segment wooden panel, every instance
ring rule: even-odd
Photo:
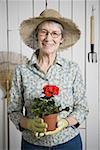
[[[99,113],[98,106],[98,82],[97,77],[98,79],[97,65],[95,64],[88,64],[87,67],[87,90],[89,109],[90,111],[88,116],[87,125],[87,140],[88,146],[87,150],[90,149],[90,150],[94,150],[94,149],[98,150],[98,128],[99,130],[98,121],[99,121],[98,118],[98,111]]]
[[[10,121],[10,150],[20,150],[21,148],[21,132],[20,132],[15,128],[14,124]]]
[[[19,16],[19,21],[18,19],[19,23],[19,26],[22,21],[31,17],[33,17],[33,6],[34,8],[33,4],[33,0],[20,0],[22,1],[19,0],[19,11],[17,15],[18,18]]]
[[[98,99],[99,103],[98,101],[99,105],[98,106],[99,108],[98,112],[99,110],[98,114],[99,118],[98,117],[99,121],[99,142],[100,140],[100,27],[98,26],[98,34],[99,32],[98,37],[98,62],[99,60],[98,64],[99,62],[98,67],[98,72],[99,70],[98,75],[98,81],[99,79],[98,84]],[[98,3],[98,24],[99,26],[100,24],[100,0]],[[99,144],[99,148],[97,149],[100,149],[100,141]]]
[[[32,15],[32,0],[28,1],[27,0],[25,1],[14,1],[10,0],[12,1],[8,1],[8,20],[9,28],[8,26],[9,30],[12,30],[20,28],[19,27],[20,22],[24,19],[27,18],[31,17]]]
[[[39,15],[45,8],[45,0],[40,1],[42,0],[33,0],[31,3],[32,7],[30,11],[30,7],[29,4],[27,10],[31,12],[32,12],[32,16],[36,16],[35,17]],[[24,44],[22,40],[20,43],[20,48],[22,52],[22,54],[26,56],[30,59],[32,55],[33,51],[33,50]],[[25,17],[25,12],[23,12],[24,19],[28,19],[30,17],[29,13],[27,17],[27,14]],[[20,12],[20,17],[21,15],[21,10]],[[22,18],[21,16],[20,18]]]
[[[9,125],[8,127],[8,122],[7,109],[7,99],[3,99],[4,101],[3,105],[3,109],[4,121],[3,119],[4,124],[3,129],[4,127],[4,132],[3,130],[4,136],[4,142],[3,140],[4,145],[3,145],[5,150],[8,150],[9,140],[10,136],[9,138],[8,130],[9,131],[8,129]]]
[[[10,31],[9,34],[9,51],[17,52],[20,53],[20,40],[19,31],[17,30],[12,30],[14,31]]]
[[[40,1],[42,0],[34,0],[34,4],[33,11],[34,16],[39,16],[39,15],[45,8],[45,0]]]
[[[47,0],[47,1],[48,6],[47,4],[48,7],[46,8],[58,10],[59,8],[59,0]]]
[[[99,150],[98,146],[99,144],[99,130],[100,126],[98,126],[99,121],[98,114],[99,110],[98,109],[99,102],[98,95],[98,63],[88,63],[88,60],[87,63],[87,91],[89,107],[90,111],[87,122],[87,150]],[[90,50],[90,20],[92,4],[95,8],[94,17],[95,26],[94,24],[95,38],[95,50],[98,54],[99,49],[98,46],[98,28],[99,30],[98,24],[99,26],[98,19],[98,12],[99,14],[98,5],[99,7],[98,1],[87,1],[87,37],[86,41],[87,41],[86,45],[87,51],[87,55]]]
[[[64,18],[65,17],[71,19],[71,8],[72,2],[68,0],[67,1],[65,0],[60,0],[60,12]]]
[[[27,46],[21,41],[21,45],[22,55],[23,55],[30,59],[32,55],[33,51],[33,49],[32,49]]]
[[[0,1],[0,51],[7,51],[7,28],[6,15],[6,1],[4,0],[5,1]]]
[[[79,65],[82,72],[83,78],[86,78],[84,77],[85,73],[85,66],[86,68],[85,64],[84,60],[85,62],[85,50],[86,52],[85,47],[85,2],[83,1],[79,1],[75,0],[74,2],[73,0],[73,21],[78,25],[81,32],[81,36],[79,40],[73,47],[73,51],[72,53],[73,57],[73,61],[77,62]],[[78,13],[81,12],[81,14]]]
[[[20,40],[19,30],[18,29],[20,24],[24,19],[28,19],[28,18],[33,16],[32,3],[32,1],[10,1],[9,4],[9,51],[17,52],[18,53],[22,53],[24,55],[28,56],[29,53],[30,55],[30,51],[27,50],[29,50],[27,46],[25,46],[23,42],[21,41],[23,40]],[[14,124],[10,121],[10,150],[17,150],[21,149],[21,133],[15,128]],[[14,13],[14,15],[13,16],[10,14]]]
[[[7,18],[6,13],[6,0],[2,0],[4,1],[0,1],[0,51],[7,51],[7,27],[6,16]],[[6,130],[7,129],[6,126],[7,125],[6,122],[7,118],[5,121],[6,116],[5,113],[5,100],[3,98],[4,95],[2,94],[4,94],[2,90],[0,88],[0,150],[6,149],[4,150],[6,150],[7,146],[7,141],[5,136]]]
[[[3,108],[3,104],[4,102],[2,98],[2,93],[3,95],[1,88],[0,90],[0,149],[2,150],[3,149],[4,139],[4,127],[3,129],[4,125],[3,123],[4,123],[3,115],[4,117]]]
[[[11,30],[18,29],[18,18],[19,20],[18,15],[19,17],[18,12],[19,12],[18,3],[17,1],[8,1],[8,29],[13,29]],[[12,14],[13,14],[13,15],[12,16]]]
[[[83,150],[87,150],[86,149],[85,142],[86,144],[85,134],[86,134],[84,129],[80,129],[81,138],[82,138]]]
[[[59,10],[62,16],[63,17],[71,19],[71,1],[61,0],[60,1],[59,5],[60,4]],[[61,55],[66,59],[71,60],[71,48],[66,49],[68,48],[66,48],[62,53],[61,51]]]
[[[86,67],[84,62],[85,60],[85,39],[84,41],[85,37],[85,2],[83,1],[73,1],[73,12],[72,17],[74,22],[78,25],[81,32],[81,36],[79,40],[73,47],[72,54],[72,58],[74,62],[75,60],[76,64],[77,62],[81,70],[82,76],[84,80],[85,83],[85,77],[86,79],[85,75],[86,77],[85,70]],[[85,122],[79,127],[81,128],[85,128]],[[81,15],[79,15],[79,12],[81,12]]]

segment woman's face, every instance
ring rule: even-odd
[[[37,33],[39,47],[41,51],[42,52],[46,54],[56,53],[56,52],[59,47],[60,43],[62,43],[63,39],[62,34],[62,30],[63,30],[62,26],[57,23],[53,22],[51,22],[47,21],[43,23],[39,26],[38,31],[38,35]]]

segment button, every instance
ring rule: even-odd
[[[67,108],[60,110],[63,111],[69,111],[71,109],[69,107],[65,107]]]
[[[68,107],[66,107],[65,110],[68,111],[71,109]]]

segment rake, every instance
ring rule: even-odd
[[[4,140],[7,142],[4,146],[5,146],[4,148],[5,150],[6,146],[7,144],[7,149],[10,150],[10,135],[9,135],[10,133],[9,118],[7,111],[8,103],[10,99],[9,93],[10,87],[11,89],[11,84],[13,76],[13,75],[15,68],[18,64],[23,64],[21,63],[25,64],[27,60],[28,59],[24,56],[23,56],[20,54],[12,52],[7,52],[1,51],[0,54],[0,88],[4,89],[3,90],[5,95],[4,94],[5,98],[4,96],[5,99],[4,104],[3,108],[4,106],[4,119],[3,117],[5,129],[4,132],[6,138],[8,138]]]
[[[15,68],[18,64],[25,64],[27,60],[28,59],[24,56],[22,56],[22,54],[15,53],[13,52],[8,52],[10,53],[2,51],[0,53],[0,85],[5,92],[6,93],[5,97],[7,96],[7,92],[8,94],[11,86],[11,84],[13,75]]]

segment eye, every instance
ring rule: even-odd
[[[42,33],[47,33],[47,31],[45,30],[41,30]]]
[[[52,32],[52,34],[56,36],[57,35],[58,37],[59,33],[55,32]]]
[[[46,35],[47,33],[47,31],[45,30],[39,30],[39,34],[42,35]]]

